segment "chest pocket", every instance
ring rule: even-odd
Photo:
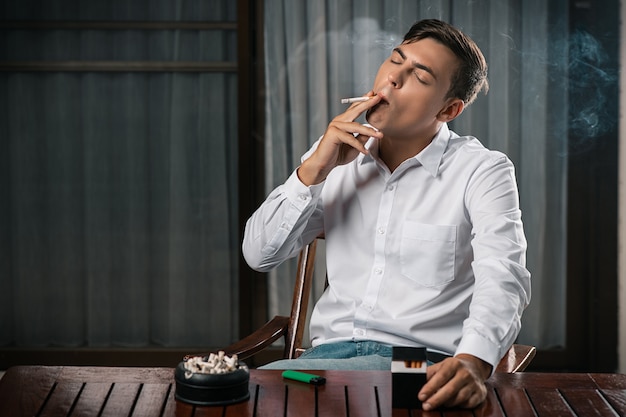
[[[412,280],[421,285],[429,287],[439,286],[451,282],[454,278],[456,234],[456,226],[424,224],[410,221],[405,221],[403,229],[400,252],[401,273]]]

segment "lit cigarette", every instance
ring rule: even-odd
[[[368,96],[361,96],[363,97],[359,97],[345,98],[341,99],[341,103],[344,104],[360,102],[363,102],[368,100],[371,98]]]

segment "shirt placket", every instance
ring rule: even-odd
[[[382,192],[379,207],[374,240],[374,260],[363,298],[361,303],[356,310],[353,326],[353,338],[367,338],[368,322],[371,313],[378,301],[378,297],[385,273],[386,263],[385,252],[387,240],[386,238],[392,211],[394,196],[397,187],[390,181],[386,183]]]

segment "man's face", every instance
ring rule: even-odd
[[[452,76],[458,65],[458,60],[452,51],[434,39],[426,38],[413,43],[404,43],[395,48],[390,57],[380,67],[374,82],[373,92],[383,97],[381,103],[369,110],[366,117],[369,123],[383,132],[386,138],[397,139],[410,139],[427,135],[434,136],[438,128],[438,121],[448,121],[441,117],[441,113],[453,99],[445,99],[451,84]]]

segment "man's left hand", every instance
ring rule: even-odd
[[[424,410],[431,410],[441,406],[450,407],[473,408],[479,405],[485,400],[487,393],[485,381],[491,374],[491,365],[474,356],[467,354],[460,354],[454,357],[448,358],[427,368],[427,382],[418,394]]]

